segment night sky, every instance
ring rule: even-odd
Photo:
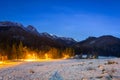
[[[82,40],[90,36],[96,36],[96,37],[104,35],[112,35],[118,37],[120,37],[120,0],[0,0],[0,21],[12,21],[21,23],[25,26],[26,26],[30,24],[34,26],[40,32],[47,32],[51,34],[56,34],[54,35],[60,36],[71,37],[77,40]]]

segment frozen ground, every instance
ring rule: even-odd
[[[29,62],[24,62],[20,64],[17,65],[4,68],[1,68],[0,71],[0,80],[120,80],[120,58],[115,58],[113,59],[81,59],[77,60],[73,59],[67,60],[57,60],[47,61]]]

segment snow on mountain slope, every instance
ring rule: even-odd
[[[36,28],[31,25],[28,25],[27,28],[28,29],[31,31],[35,32],[36,30],[37,32]]]
[[[49,34],[46,32],[42,33],[40,33],[40,37],[41,36],[47,37],[53,40],[55,40],[62,43],[66,43],[68,45],[76,43],[76,42],[73,38],[65,37],[59,37],[55,35],[51,34]]]

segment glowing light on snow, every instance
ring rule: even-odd
[[[29,54],[25,57],[27,58],[23,61],[28,61],[29,62],[33,61],[37,61],[37,59],[35,55],[36,54]]]
[[[27,60],[23,60],[28,62],[37,61],[36,59],[35,59],[25,59]]]
[[[64,55],[63,59],[66,59],[71,57],[68,55]]]

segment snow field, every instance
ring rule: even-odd
[[[120,59],[118,58],[114,58],[116,59],[76,59],[62,60],[46,61],[40,62],[42,61],[34,62],[23,62],[23,63],[12,67],[6,68],[4,68],[0,69],[0,80],[120,80]],[[108,64],[108,61],[113,61],[118,63],[114,63]]]

